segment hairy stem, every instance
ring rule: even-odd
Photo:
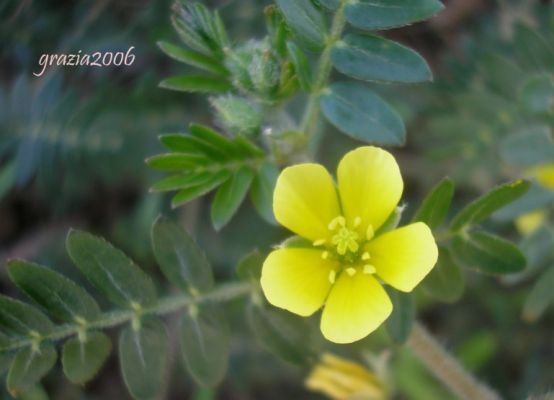
[[[490,388],[484,384],[480,382],[472,375],[442,347],[440,343],[420,324],[416,323],[408,340],[408,345],[411,349],[434,375],[454,394],[461,399],[474,400],[474,399],[485,400],[501,400],[500,396]]]
[[[209,301],[220,302],[229,301],[239,297],[245,296],[251,292],[252,286],[248,283],[241,283],[234,283],[222,284],[211,291],[194,297],[181,294],[164,297],[158,300],[156,303],[141,310],[141,316],[156,315],[161,316],[180,311],[193,304],[198,304]],[[136,311],[132,310],[116,310],[101,314],[99,318],[93,321],[88,321],[86,327],[88,330],[105,329],[131,322],[137,316]],[[76,323],[56,326],[51,332],[40,337],[41,341],[55,341],[76,335],[83,329],[82,325]],[[6,347],[0,348],[0,352],[16,350],[33,345],[36,339],[30,337],[10,342]]]
[[[345,24],[344,9],[347,3],[347,0],[342,0],[333,18],[330,34],[327,38],[325,47],[320,57],[315,74],[315,78],[304,114],[302,121],[301,127],[306,143],[313,136],[317,128],[320,110],[319,98],[323,89],[326,85],[331,71],[331,61],[330,56],[333,45],[341,38]]]

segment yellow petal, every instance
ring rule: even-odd
[[[521,215],[515,219],[515,224],[519,232],[524,235],[528,235],[537,230],[548,217],[548,213],[546,209],[539,209]]]
[[[323,304],[331,286],[329,279],[329,272],[338,266],[332,261],[322,259],[320,250],[301,248],[283,248],[271,252],[266,259],[262,268],[261,285],[267,300],[273,305],[302,316],[309,316],[319,309]]]
[[[370,223],[375,231],[385,222],[400,200],[403,189],[403,183],[399,168],[393,156],[388,152],[376,147],[366,146],[347,153],[339,163],[337,174],[339,191],[344,214],[349,224],[353,224],[357,217],[361,218],[364,231]]]
[[[386,282],[398,290],[409,292],[427,275],[436,263],[438,255],[438,249],[431,231],[425,223],[417,222],[386,233],[378,237],[367,244],[366,249],[371,255],[371,262],[375,267],[379,276]]]
[[[312,241],[327,238],[329,234],[328,225],[331,220],[340,214],[340,210],[335,185],[332,178],[324,167],[318,164],[299,164],[283,170],[277,181],[273,198],[273,207],[275,216],[278,222],[297,234]]]
[[[547,163],[542,165],[541,165],[531,169],[530,174],[535,177],[536,177],[538,182],[543,186],[550,189],[554,189],[554,163]]]
[[[321,329],[325,338],[336,343],[350,343],[363,338],[380,326],[392,312],[392,304],[387,294],[374,277],[359,272],[351,276],[343,272],[329,293],[321,318]]]

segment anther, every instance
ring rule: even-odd
[[[357,216],[354,220],[353,227],[356,228],[361,225],[362,219],[361,221],[361,217]]]
[[[356,269],[351,267],[345,270],[348,275],[351,276],[355,275],[356,273]]]
[[[328,229],[332,231],[333,230],[339,225],[343,228],[346,224],[345,218],[342,216],[338,216],[335,218],[329,223],[328,228]]]
[[[331,284],[335,283],[336,273],[336,271],[335,270],[331,270],[328,277],[329,281]]]
[[[366,274],[372,274],[376,273],[376,269],[373,265],[367,264],[363,266],[363,273]]]
[[[362,260],[366,261],[370,259],[371,258],[369,252],[364,252],[362,255]]]
[[[366,238],[367,240],[371,240],[373,238],[374,234],[374,230],[372,225],[370,224],[369,224],[366,231]]]
[[[318,239],[313,242],[313,246],[315,246],[315,247],[323,245],[326,241],[326,239]]]
[[[322,259],[328,259],[329,255],[329,252],[327,251],[323,251],[321,255]]]

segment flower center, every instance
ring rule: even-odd
[[[329,282],[334,283],[338,274],[344,272],[351,276],[355,275],[359,271],[366,274],[372,274],[376,272],[375,267],[369,263],[371,257],[368,251],[363,251],[364,244],[372,239],[374,234],[373,228],[370,224],[364,233],[361,226],[362,222],[360,217],[355,217],[351,225],[347,225],[345,216],[337,216],[328,224],[328,229],[333,233],[329,241],[325,239],[316,240],[313,244],[315,247],[324,245],[327,249],[322,252],[322,258],[326,259],[332,257],[340,262],[340,267],[336,270],[332,270],[329,275]]]
[[[359,250],[359,246],[358,241],[359,237],[358,233],[345,227],[340,227],[337,233],[333,236],[331,240],[332,244],[336,246],[336,250],[339,255],[345,255],[347,251],[355,253]]]

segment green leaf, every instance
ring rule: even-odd
[[[63,346],[62,357],[63,370],[67,378],[72,382],[78,384],[83,384],[91,380],[105,363],[111,351],[112,345],[108,336],[100,332],[86,332],[86,340],[82,341],[78,338],[69,339]]]
[[[467,226],[478,223],[486,218],[499,209],[514,201],[526,193],[530,186],[529,182],[524,180],[516,180],[498,186],[488,193],[480,197],[466,206],[455,216],[451,222],[450,227],[451,231],[458,231]]]
[[[90,282],[112,302],[126,308],[134,308],[138,305],[149,305],[156,300],[155,288],[149,276],[144,273],[138,266],[121,251],[115,248],[104,239],[83,231],[71,230],[66,241],[67,250],[74,263]]]
[[[539,183],[532,181],[529,190],[523,196],[504,207],[493,214],[494,218],[501,221],[511,221],[515,218],[523,214],[540,208],[547,207],[554,203],[554,191],[544,187]]]
[[[518,248],[512,243],[492,234],[485,232],[480,231],[468,233],[465,237],[459,235],[454,237],[451,247],[453,257],[455,261],[467,268],[472,268],[484,273],[495,274],[507,274],[521,271],[525,268],[526,260],[524,256]]]
[[[45,310],[54,317],[67,322],[74,322],[80,320],[92,321],[101,313],[98,305],[92,296],[88,293],[84,289],[62,275],[47,268],[24,260],[13,260],[8,263],[8,273],[12,281],[28,296],[37,303],[43,306]]]
[[[48,334],[54,327],[51,321],[39,310],[27,304],[0,294],[0,331],[10,336],[24,336],[29,335],[33,332],[37,332],[41,334]]]
[[[247,310],[248,314],[248,321],[257,339],[261,346],[274,355],[284,360],[294,364],[307,366],[316,359],[316,355],[310,347],[309,333],[305,321],[284,311],[262,307],[254,304],[250,304]]]
[[[551,266],[543,273],[538,277],[536,282],[528,296],[525,302],[522,315],[524,320],[532,322],[538,320],[548,307],[554,304],[554,290],[551,289],[554,287],[554,265]]]
[[[451,204],[454,192],[454,182],[448,177],[442,180],[429,192],[412,219],[412,222],[420,221],[425,223],[432,229],[436,228],[443,222],[446,217]]]
[[[151,234],[152,246],[156,260],[163,273],[170,282],[184,291],[195,292],[202,292],[210,290],[214,286],[214,281],[211,267],[204,254],[185,230],[175,223],[161,216],[156,219],[153,225]]]
[[[219,230],[229,222],[232,217],[237,211],[247,193],[252,181],[254,177],[254,171],[249,166],[243,166],[236,171],[218,190],[213,201],[211,209],[211,218],[214,229]]]
[[[344,133],[356,139],[366,142],[384,145],[401,145],[405,143],[406,131],[402,119],[394,110],[375,93],[361,84],[352,82],[340,82],[333,84],[324,91],[320,101],[323,114],[335,127]]]
[[[214,143],[206,140],[197,134],[196,135],[190,134],[178,134],[160,135],[160,142],[170,149],[177,152],[187,153],[186,156],[195,156],[198,160],[197,164],[204,165],[214,162],[209,159],[220,161],[223,159],[228,159],[229,155],[225,151],[225,147],[221,148],[220,149],[221,143],[218,142]]]
[[[425,60],[416,52],[393,41],[377,36],[366,34],[349,34],[342,40],[337,42],[332,49],[331,58],[333,65],[341,72],[351,77],[368,81],[389,82],[387,81],[412,83],[432,80],[432,74]]]
[[[149,400],[157,398],[163,386],[163,380],[165,372],[168,346],[168,339],[163,323],[157,319],[148,319],[141,322],[140,328],[136,330],[131,326],[128,327],[121,333],[119,341],[119,355],[122,374],[126,385],[133,398],[140,400]]]
[[[315,49],[319,49],[323,46],[326,34],[326,25],[324,16],[320,10],[318,10],[310,0],[275,0],[283,15],[285,20],[299,40],[311,48]]]
[[[422,282],[421,286],[427,294],[441,301],[448,303],[456,302],[463,294],[465,286],[465,277],[460,267],[453,260],[449,251],[445,248],[439,248],[439,258],[436,265]]]
[[[335,11],[340,5],[340,0],[319,0],[319,3],[328,9],[332,11]]]
[[[534,114],[547,114],[554,115],[554,77],[544,74],[529,78],[522,87],[519,94],[520,99],[525,109]]]
[[[518,132],[507,136],[502,139],[500,147],[500,154],[504,161],[513,165],[527,167],[548,162],[554,159],[554,143],[551,131],[547,126],[529,126]]]
[[[151,157],[146,160],[147,165],[152,168],[163,171],[180,171],[189,169],[193,170],[201,166],[205,166],[212,162],[205,155],[180,153],[167,153],[165,154],[161,154]],[[199,151],[195,149],[190,151]]]
[[[225,136],[215,131],[208,127],[194,123],[190,125],[190,135],[198,139],[208,143],[212,146],[220,150],[223,154],[228,155],[236,155],[240,154],[239,147]]]
[[[301,88],[306,91],[310,90],[312,84],[312,80],[310,66],[308,60],[306,56],[300,48],[293,42],[288,41],[287,44],[287,48],[288,54],[294,66],[296,75]]]
[[[266,162],[261,167],[254,178],[251,188],[250,195],[251,200],[255,208],[261,217],[271,224],[275,224],[276,222],[273,213],[273,193],[279,173],[278,169],[273,164]]]
[[[243,280],[248,281],[258,282],[261,278],[261,271],[264,260],[263,255],[258,251],[260,250],[255,249],[242,258],[238,263],[236,271],[239,278]]]
[[[16,355],[11,365],[7,379],[7,387],[11,395],[15,397],[30,389],[44,377],[56,363],[57,356],[55,348],[49,344],[43,344],[37,350],[30,347],[20,350]]]
[[[358,28],[369,30],[379,30],[402,26],[427,19],[440,11],[444,8],[440,1],[436,0],[359,0],[348,3],[345,9],[345,17],[349,23]]]
[[[164,41],[158,41],[158,46],[162,51],[170,57],[176,60],[207,71],[220,75],[227,75],[228,72],[224,66],[213,58],[188,50]]]
[[[212,175],[209,179],[204,182],[200,184],[182,189],[173,197],[172,202],[172,208],[176,208],[188,202],[197,197],[199,197],[211,191],[226,181],[232,176],[231,172],[226,170],[222,170]]]
[[[16,167],[16,162],[12,161],[4,165],[0,170],[0,199],[13,187],[15,183]]]
[[[169,176],[157,182],[152,186],[150,190],[151,192],[170,191],[179,190],[194,187],[205,184],[210,182],[213,177],[213,172],[200,172],[196,173],[187,173]]]
[[[386,329],[393,341],[399,344],[403,344],[408,338],[411,332],[415,317],[415,305],[413,297],[411,293],[403,293],[387,287],[387,292],[389,295],[393,304],[393,311],[391,315],[385,322]]]
[[[165,79],[159,83],[159,87],[166,89],[185,92],[222,93],[229,92],[232,88],[231,84],[227,80],[206,76],[186,75],[184,76],[177,76]]]
[[[223,314],[215,305],[203,304],[200,309],[194,308],[182,315],[180,330],[180,339],[182,355],[186,366],[193,377],[201,386],[215,386],[222,380],[227,369],[229,354],[229,337],[228,328]]]

